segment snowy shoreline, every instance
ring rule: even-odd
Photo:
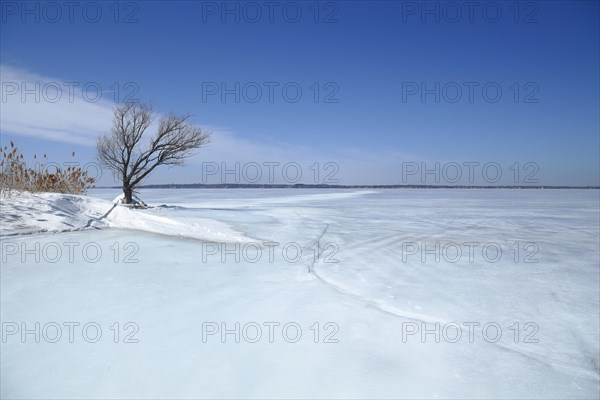
[[[115,228],[128,229],[201,240],[221,242],[248,242],[253,240],[240,233],[233,230],[222,222],[207,219],[191,224],[165,217],[153,215],[143,210],[134,209],[118,204],[116,199],[111,202],[93,197],[53,193],[22,193],[2,200],[0,207],[1,217],[0,237],[8,237],[16,235],[26,235],[38,233],[59,233],[76,231],[88,228]]]

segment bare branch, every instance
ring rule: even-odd
[[[114,114],[112,131],[110,136],[105,135],[99,138],[97,143],[98,157],[102,165],[120,176],[123,183],[123,188],[127,202],[131,202],[131,194],[134,188],[157,167],[161,165],[182,165],[185,159],[194,154],[195,150],[209,143],[210,132],[206,132],[188,122],[190,116],[171,114],[159,120],[157,134],[149,141],[147,146],[143,147],[142,140],[146,131],[155,119],[154,113],[148,105],[135,103],[129,103],[116,107]]]

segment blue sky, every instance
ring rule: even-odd
[[[522,178],[531,172],[540,185],[599,185],[599,92],[599,5],[598,1],[478,2],[470,9],[465,2],[210,2],[80,2],[72,11],[61,3],[3,1],[1,26],[2,106],[0,130],[3,144],[13,139],[26,154],[47,152],[52,160],[65,160],[73,149],[82,164],[94,161],[95,137],[109,130],[112,106],[128,97],[151,103],[158,113],[191,113],[196,124],[213,131],[212,144],[190,159],[186,168],[157,170],[148,183],[199,183],[209,162],[225,168],[263,162],[298,163],[303,173],[302,182],[314,183],[314,162],[323,174],[327,162],[335,163],[335,179],[347,184],[450,183],[492,183],[482,170],[488,163],[502,172],[501,184],[527,183]],[[466,162],[477,163],[474,182],[468,182]],[[457,164],[463,173],[457,182],[449,180]],[[425,169],[439,169],[439,177],[420,173]],[[64,82],[74,82],[72,101]],[[63,91],[60,100],[53,102],[57,85]],[[23,97],[22,84],[34,91]],[[100,183],[112,183],[105,173]],[[222,88],[232,91],[222,99]],[[418,172],[407,174],[416,164]],[[515,169],[521,171],[516,183]]]

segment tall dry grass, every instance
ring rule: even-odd
[[[90,189],[94,187],[95,179],[88,176],[88,172],[79,167],[69,166],[64,169],[58,166],[47,163],[46,153],[39,164],[35,163],[35,168],[27,167],[22,153],[20,153],[11,140],[9,149],[7,146],[0,148],[1,159],[0,164],[0,197],[7,197],[24,191],[31,192],[52,192],[74,194],[84,194]],[[72,155],[74,158],[75,154],[73,151]],[[36,154],[33,159],[37,159]]]

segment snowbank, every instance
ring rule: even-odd
[[[111,228],[130,229],[172,236],[215,242],[256,242],[242,233],[234,230],[225,223],[210,219],[195,219],[193,223],[182,220],[152,214],[151,210],[137,210],[118,204],[119,196],[113,202],[85,196],[51,193],[22,193],[18,195],[3,199],[0,205],[0,237],[32,234],[46,232],[63,232],[74,231],[91,228]]]

